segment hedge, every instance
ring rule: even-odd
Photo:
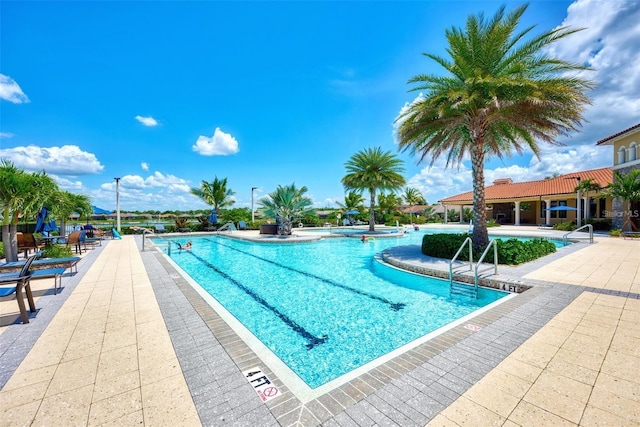
[[[513,238],[505,240],[501,239],[497,239],[498,258],[500,264],[515,265],[525,263],[555,252],[556,252],[556,246],[548,240],[539,238],[523,241]],[[422,243],[422,253],[429,256],[447,259],[452,259],[456,252],[470,234],[435,234],[433,235],[424,235]],[[463,261],[468,261],[468,251],[465,247],[457,259]],[[490,250],[485,258],[484,262],[493,262],[493,250]],[[484,249],[480,250],[474,250],[474,262],[479,259]]]

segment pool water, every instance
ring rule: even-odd
[[[505,296],[503,292],[481,289],[478,300],[450,296],[448,281],[418,276],[388,267],[375,261],[374,254],[388,247],[408,243],[404,238],[387,238],[363,243],[355,238],[335,238],[296,244],[269,244],[250,242],[219,236],[189,236],[193,244],[191,251],[179,251],[174,243],[169,257],[235,317],[311,388],[316,388],[401,346],[417,339],[484,306]]]

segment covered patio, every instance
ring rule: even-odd
[[[607,211],[611,210],[612,202],[610,198],[595,198],[599,193],[593,192],[587,194],[577,192],[576,188],[580,182],[590,179],[603,188],[613,181],[611,168],[601,168],[592,170],[572,173],[537,181],[514,182],[509,178],[495,180],[492,185],[485,187],[485,199],[487,207],[487,220],[491,219],[500,224],[523,225],[543,225],[550,226],[566,221],[580,223],[588,219],[597,220],[605,220]],[[452,209],[463,219],[464,208],[473,209],[473,191],[468,191],[439,201],[444,207],[445,223],[450,222],[448,212]]]

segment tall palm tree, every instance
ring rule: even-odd
[[[640,201],[640,169],[632,169],[628,174],[623,174],[618,171],[613,172],[614,180],[603,190],[603,196],[606,196],[614,198],[621,198],[622,200],[627,202],[626,208],[624,211],[625,220],[622,227],[623,229],[625,224],[629,223],[629,231],[632,231],[633,225],[629,217],[632,202]]]
[[[202,181],[200,188],[191,188],[191,193],[201,198],[206,203],[212,206],[216,210],[216,215],[220,214],[219,210],[225,207],[232,206],[236,201],[230,197],[236,193],[230,189],[227,189],[227,178],[218,180],[217,175],[212,182]]]
[[[589,194],[592,192],[598,192],[602,190],[601,185],[593,180],[593,178],[589,178],[584,180],[581,180],[574,190],[574,192],[581,191],[585,195],[586,199],[585,210],[584,215],[586,221],[590,218],[590,201]]]
[[[413,223],[412,217],[411,206],[419,204],[424,203],[424,198],[420,192],[420,191],[415,188],[411,187],[406,187],[403,196],[405,202],[409,205],[410,211],[410,223]]]
[[[294,182],[290,185],[286,186],[278,186],[276,190],[260,200],[259,199],[260,211],[264,216],[278,219],[282,222],[278,230],[279,234],[291,235],[292,221],[296,218],[313,212],[312,206],[313,201],[304,194],[308,191],[306,186],[297,189]]]
[[[586,67],[550,57],[548,48],[556,41],[579,31],[565,27],[557,28],[526,40],[533,27],[527,27],[523,31],[515,30],[528,5],[522,5],[507,14],[503,5],[491,19],[486,19],[483,14],[468,17],[465,28],[452,28],[446,31],[449,59],[425,52],[427,57],[435,61],[446,70],[447,75],[417,75],[409,80],[413,90],[423,93],[402,111],[396,120],[399,146],[402,151],[408,150],[423,161],[430,155],[431,163],[441,156],[446,156],[447,164],[462,162],[468,154],[471,161],[473,181],[474,219],[473,243],[477,247],[487,246],[488,240],[484,186],[484,163],[490,156],[507,157],[514,151],[520,154],[527,148],[539,157],[538,141],[557,144],[555,137],[577,130],[583,119],[582,113],[586,104],[591,103],[585,92],[594,86],[593,82],[568,73],[583,71]]]
[[[369,230],[371,232],[375,231],[375,203],[377,190],[389,190],[394,191],[399,189],[405,185],[405,179],[401,174],[404,172],[403,161],[390,152],[383,152],[382,147],[376,147],[362,150],[352,156],[345,165],[348,174],[341,179],[345,190],[354,190],[359,191],[368,190],[370,195]]]

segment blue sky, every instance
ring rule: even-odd
[[[393,123],[403,106],[417,96],[406,82],[416,74],[442,72],[423,52],[444,54],[446,28],[463,25],[468,15],[483,12],[491,17],[502,3],[510,9],[521,2],[465,1],[383,2],[372,1],[200,2],[113,2],[1,1],[0,6],[0,156],[27,170],[45,170],[66,190],[89,195],[97,207],[115,210],[115,176],[120,178],[121,210],[188,210],[208,207],[188,191],[205,181],[226,177],[239,207],[250,207],[252,186],[257,200],[280,185],[305,186],[316,207],[335,207],[335,201],[344,201],[344,164],[356,151],[375,146],[397,153]],[[592,65],[596,69],[588,76],[598,82],[581,132],[561,140],[565,147],[545,147],[540,161],[528,154],[486,163],[486,183],[506,176],[518,181],[612,165],[611,147],[595,147],[595,141],[640,122],[640,1],[569,1],[532,1],[522,25],[536,25],[535,34],[562,25],[587,28],[554,47],[554,53],[565,59]],[[443,161],[420,165],[409,154],[397,154],[404,160],[408,185],[419,189],[429,202],[472,189],[469,162],[447,170]]]

